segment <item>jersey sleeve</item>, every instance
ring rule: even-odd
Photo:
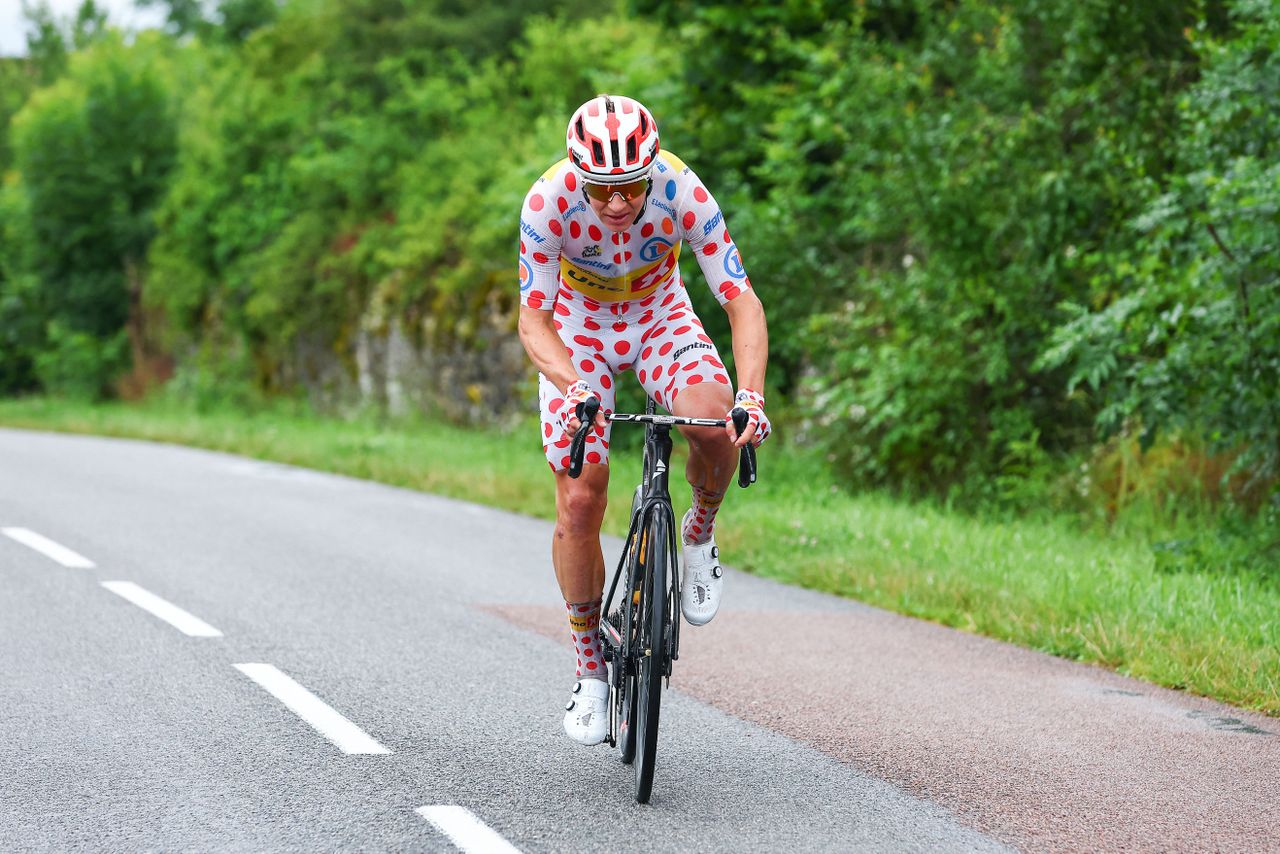
[[[717,202],[693,171],[686,166],[680,175],[681,196],[677,207],[682,238],[696,258],[708,284],[719,303],[723,305],[751,288],[737,248],[732,240]]]
[[[559,266],[562,242],[562,231],[555,216],[546,179],[542,178],[535,184],[526,197],[521,212],[519,254],[519,280],[521,305],[548,311],[553,310],[559,285]]]

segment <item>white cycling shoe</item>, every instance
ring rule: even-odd
[[[684,571],[681,589],[681,609],[686,621],[695,626],[705,625],[716,615],[721,600],[723,584],[723,571],[718,561],[718,550],[713,536],[706,544],[683,543]]]
[[[575,685],[569,702],[566,706],[564,721],[565,732],[571,739],[585,745],[595,745],[601,743],[606,738],[608,726],[608,708],[609,686],[607,682],[599,679],[580,679]]]

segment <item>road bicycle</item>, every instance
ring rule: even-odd
[[[657,414],[655,402],[649,397],[644,414],[606,414],[608,421],[645,424],[642,480],[635,490],[625,545],[602,606],[601,637],[604,657],[609,667],[609,733],[605,741],[619,749],[623,763],[634,764],[636,802],[647,803],[650,799],[656,759],[658,727],[663,680],[669,684],[673,663],[679,655],[680,593],[677,529],[669,491],[669,462],[672,449],[671,428],[680,426],[725,427],[725,419],[702,419]],[[579,406],[580,427],[571,442],[569,475],[575,478],[581,473],[586,437],[593,426],[600,402],[593,397]],[[749,443],[741,449],[738,482],[744,489],[756,480],[755,448]],[[748,414],[737,407],[730,413],[739,434],[747,426]]]

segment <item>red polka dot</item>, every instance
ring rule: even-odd
[[[600,383],[605,390],[610,389],[612,385],[612,381],[608,374],[602,374],[600,378]]]
[[[630,261],[632,257],[632,253],[629,251],[623,253],[624,255],[624,260],[626,261]]]
[[[549,259],[548,256],[543,253],[534,252],[533,256],[533,260],[539,264],[543,264],[547,263]]]
[[[597,662],[593,661],[588,661],[586,664],[587,669],[592,670],[597,669]]]
[[[586,311],[594,313],[600,311],[600,303],[594,300],[588,298],[584,298],[583,305]],[[598,326],[594,328],[599,328]]]
[[[603,344],[600,340],[581,335],[575,335],[573,341],[581,346],[590,347],[598,351],[603,350]]]
[[[685,311],[679,311],[673,312],[669,314],[667,319],[670,321],[678,320],[685,317]]]
[[[628,353],[631,347],[630,343],[626,341],[616,341],[614,344],[614,350],[619,355],[624,355]]]
[[[555,313],[562,316],[568,316],[570,312],[569,308],[565,305],[557,301],[554,308]]]
[[[659,350],[659,356],[666,356],[672,350],[674,345],[673,342],[668,342],[663,344]]]
[[[729,233],[726,229],[723,233],[722,238],[725,243],[730,243],[731,241]]]
[[[674,333],[677,336],[681,336],[686,334],[692,330],[692,325],[685,325],[676,329]]]
[[[569,227],[570,236],[576,240],[581,235],[581,225],[576,221],[571,221]]]
[[[642,369],[637,376],[642,384],[646,382],[646,371]]]
[[[673,234],[674,226],[670,218],[664,218],[661,224],[662,230],[668,235]]]
[[[713,256],[718,250],[718,244],[713,242],[705,246],[703,250],[703,254],[707,256]]]
[[[657,380],[661,377],[663,370],[663,366],[659,365],[654,370],[652,375],[653,379]]]
[[[611,237],[612,241],[615,246],[621,244],[621,234],[614,232]]]
[[[687,383],[689,385],[693,385],[701,383],[704,379],[699,375],[696,374],[688,378]]]
[[[577,180],[575,175],[571,172],[567,172],[565,176],[564,182],[567,189],[573,192],[576,188]]]
[[[556,397],[549,401],[548,406],[551,411],[554,412],[558,411],[563,405],[565,401],[560,397]]]
[[[569,206],[568,202],[566,198],[562,196],[557,198],[557,205],[558,209],[561,214],[565,213],[568,210]]]
[[[591,239],[597,241],[601,240],[603,236],[603,232],[595,225],[590,225],[588,228],[588,234]]]
[[[641,359],[647,360],[650,356],[652,352],[652,346],[648,346],[643,349],[641,355]]]
[[[520,253],[525,254],[527,250],[525,244],[522,239],[520,242]]]
[[[620,253],[615,253],[613,257],[615,264],[621,264],[623,261],[623,255]]]
[[[685,365],[680,369],[687,372],[695,369],[699,366],[697,362],[691,362]]]
[[[589,647],[585,649],[583,654],[589,658],[593,656],[594,654],[593,650]],[[588,455],[589,462],[598,462],[598,460],[589,460],[590,455]]]
[[[724,292],[727,301],[730,301],[740,295],[741,289],[735,286]]]
[[[696,223],[696,217],[692,211],[685,213],[682,219],[682,224],[685,230],[691,230]]]
[[[595,369],[595,364],[593,360],[589,359],[582,359],[579,364],[580,369],[585,373],[593,373]]]
[[[552,424],[548,423],[544,425],[544,438],[550,438],[552,434]]]
[[[654,225],[651,223],[646,223],[641,230],[641,236],[644,238],[648,238],[653,234],[654,230]]]
[[[552,233],[557,236],[561,236],[563,232],[562,226],[558,220],[553,219],[549,221],[548,226]]]
[[[538,194],[535,194],[530,197],[529,202],[530,209],[533,211],[539,211],[544,207],[545,201],[542,196]]]
[[[709,198],[708,194],[702,186],[697,186],[694,190],[693,194],[696,201],[700,203],[705,203]]]
[[[558,320],[553,320],[553,325],[556,330],[560,330],[563,328],[563,324]]]
[[[718,382],[725,385],[729,385],[729,380],[726,375],[718,373],[714,375],[714,379]]]
[[[570,458],[567,454],[561,461],[560,467],[563,469],[567,469],[570,464]]]
[[[566,435],[562,435],[562,438],[558,440],[554,443],[554,447],[561,449],[568,448],[572,442],[571,438]]]
[[[663,300],[661,304],[663,307],[667,307],[674,301],[676,297],[676,293],[669,293]]]
[[[612,326],[613,330],[618,333],[624,332],[627,328],[627,323],[620,321],[613,323]]]
[[[624,245],[631,240],[631,235],[629,231],[622,234],[622,242]]]
[[[540,309],[543,301],[536,297],[529,297],[527,300],[527,305],[531,308],[536,309]]]
[[[592,451],[586,454],[586,461],[590,463],[597,464],[601,463],[603,458],[600,453]],[[594,661],[589,665],[594,667]]]
[[[583,322],[584,328],[590,331],[597,331],[602,328],[599,323],[587,317]]]

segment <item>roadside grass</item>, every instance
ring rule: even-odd
[[[1072,659],[1098,664],[1154,683],[1182,689],[1280,717],[1280,584],[1251,574],[1158,570],[1150,546],[1140,536],[1086,533],[1068,520],[986,520],[881,495],[849,495],[816,457],[774,444],[762,449],[760,481],[744,494],[735,487],[721,514],[718,540],[731,565],[768,577],[857,599],[877,606]],[[0,401],[0,425],[156,440],[220,450],[363,478],[482,503],[543,518],[553,517],[553,487],[532,423],[509,431],[467,428],[417,420],[327,419],[281,407],[250,413],[225,411],[197,414],[188,407],[160,402],[92,406],[42,399]],[[639,465],[635,444],[622,438],[615,447],[606,530],[622,535]],[[676,490],[677,513],[688,505],[685,490]],[[680,470],[683,445],[678,442],[673,468]]]

